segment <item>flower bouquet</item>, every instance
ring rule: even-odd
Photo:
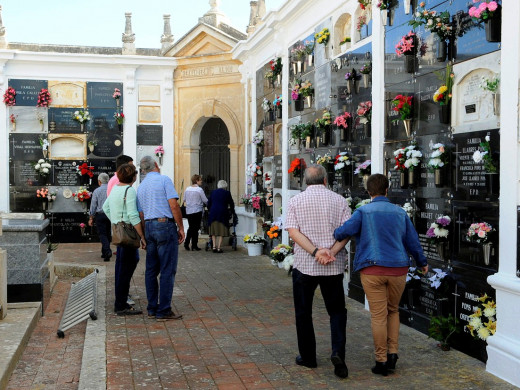
[[[348,152],[341,152],[335,157],[334,164],[334,170],[339,173],[342,172],[347,172],[348,168],[352,165],[352,162],[348,155]]]
[[[253,194],[251,197],[251,204],[253,209],[257,211],[259,211],[261,206],[261,200],[262,198],[261,193],[256,193],[258,194]]]
[[[277,57],[277,58],[270,60],[269,64],[273,75],[273,82],[276,77],[278,84],[282,84],[280,79],[282,71],[283,66],[281,57]]]
[[[447,237],[448,237],[449,231],[447,227],[451,222],[451,217],[443,215],[437,218],[430,226],[425,235],[429,238],[430,243],[435,244],[441,241],[446,241]]]
[[[292,66],[293,74],[296,75],[297,73],[301,73],[303,70],[303,62],[307,54],[307,50],[305,45],[304,45],[300,42],[298,45],[291,49]]]
[[[497,173],[497,168],[494,163],[491,153],[490,144],[490,135],[486,135],[484,141],[479,144],[480,150],[476,150],[473,154],[472,158],[475,163],[479,163],[483,161],[484,165],[484,170],[488,173]]]
[[[48,176],[50,172],[51,164],[45,159],[39,159],[37,163],[34,166],[34,168],[38,174],[42,177],[44,177]]]
[[[262,174],[262,166],[255,163],[250,163],[247,168],[246,171],[246,175],[250,177],[254,177],[261,176]]]
[[[276,110],[276,113],[278,118],[282,118],[282,95],[275,95],[275,98],[272,103]]]
[[[322,156],[318,155],[317,157],[316,164],[322,165],[328,172],[329,170],[329,168],[333,163],[334,162],[332,156],[328,153],[326,153],[326,154]]]
[[[353,133],[351,132],[347,133],[347,128],[349,127],[349,123],[352,124],[352,114],[348,112],[344,112],[344,113],[345,114],[339,115],[335,118],[334,123],[339,129],[340,127],[340,137],[341,141],[348,141],[346,140],[350,137],[347,137]]]
[[[311,107],[312,101],[312,97],[314,94],[314,89],[312,84],[310,81],[306,80],[306,81],[301,83],[300,86],[299,93],[300,93],[302,97],[306,98],[308,107]]]
[[[42,200],[46,200],[49,193],[49,189],[47,188],[39,188],[41,189],[37,189],[36,193],[36,197],[38,198],[42,198]]]
[[[271,185],[272,181],[272,173],[271,171],[267,171],[263,173],[263,176],[264,184],[267,188],[268,187]]]
[[[164,151],[164,147],[162,145],[158,145],[154,150],[155,155],[159,158],[159,164],[162,165],[162,159],[165,152]]]
[[[356,27],[357,32],[361,32],[363,26],[367,25],[367,15],[364,13],[362,13],[362,14],[358,16]]]
[[[359,119],[359,123],[365,124],[369,124],[371,121],[371,116],[372,102],[370,101],[364,101],[366,102],[362,102],[358,105],[356,113]]]
[[[353,68],[351,71],[346,73],[344,77],[347,82],[347,93],[351,94],[352,92],[353,94],[355,87],[357,91],[356,85],[356,82],[358,78],[357,71]]]
[[[400,171],[400,184],[403,189],[406,185],[406,181],[405,172],[409,171],[408,172],[408,185],[412,187],[415,183],[415,172],[414,168],[419,166],[420,160],[422,153],[418,150],[415,149],[415,145],[411,145],[404,148],[398,149],[392,154],[394,154],[395,164],[394,169]]]
[[[495,334],[496,330],[496,304],[494,300],[485,294],[478,299],[478,305],[474,310],[473,314],[469,316],[469,323],[464,328],[469,331],[472,336],[477,339],[485,340],[490,336]]]
[[[370,74],[372,71],[372,64],[370,63],[364,63],[360,69],[359,71],[362,75],[363,79],[364,88],[368,88],[369,86],[370,78]]]
[[[75,201],[84,202],[91,198],[91,192],[90,192],[86,189],[84,187],[80,187],[77,192],[78,193],[73,193],[73,196]]]
[[[431,146],[432,152],[429,160],[427,164],[429,169],[433,171],[434,175],[435,185],[440,186],[442,183],[441,173],[441,169],[446,165],[447,161],[447,153],[444,144],[438,143]]]
[[[91,118],[90,113],[86,110],[77,110],[79,111],[75,111],[72,116],[72,119],[80,123],[81,125],[82,128],[84,124],[84,123],[91,120]]]
[[[376,6],[382,10],[387,10],[390,6],[390,0],[379,0]]]
[[[243,242],[247,244],[255,244],[264,243],[265,241],[265,239],[255,233],[251,234],[248,234],[244,236]]]
[[[393,111],[398,112],[401,120],[403,120],[404,125],[407,137],[410,137],[411,130],[412,110],[412,96],[408,96],[399,94],[394,97],[391,102]],[[398,119],[393,120],[398,122]]]
[[[254,134],[252,141],[253,143],[254,144],[258,146],[262,146],[264,142],[264,134],[263,130],[260,130]]]
[[[351,42],[351,37],[345,37],[339,42],[340,46],[346,45],[344,44],[349,43]]]
[[[371,203],[371,199],[362,199],[364,200],[360,200],[355,206],[355,210],[359,209],[361,207],[370,203]]]
[[[83,163],[83,164],[76,166],[78,176],[86,176],[90,178],[91,178],[95,175],[93,174],[94,166],[90,166],[86,163]]]
[[[483,0],[477,7],[477,4],[469,9],[468,13],[476,22],[485,24],[486,40],[489,42],[501,42],[501,7],[496,0]],[[480,0],[473,0],[473,3],[477,3]]]
[[[370,0],[358,0],[358,2],[360,6],[361,9],[364,10],[371,5],[372,1]]]
[[[38,95],[37,100],[37,107],[48,107],[52,101],[52,99],[48,90],[44,88],[42,88]]]
[[[12,106],[16,105],[16,90],[12,87],[8,87],[8,88],[4,94],[3,96],[3,100],[6,106]]]
[[[288,245],[282,244],[278,245],[270,251],[270,258],[276,263],[282,263],[288,255],[292,253],[292,247]]]
[[[120,90],[117,88],[114,89],[113,98],[114,98],[116,102],[116,106],[119,107],[120,104],[121,94]]]
[[[493,107],[494,113],[497,117],[500,113],[499,105],[500,101],[500,95],[499,91],[500,79],[498,76],[495,76],[491,78],[482,77],[482,81],[479,86],[483,90],[491,92],[493,100]]]
[[[268,229],[266,233],[267,235],[270,239],[278,238],[281,234],[281,229],[276,225],[272,225],[269,230]]]
[[[10,122],[12,126],[12,130],[15,131],[16,131],[16,123],[18,115],[12,114],[10,114],[9,119]]]
[[[115,114],[114,112],[114,117],[118,125],[122,125],[124,121],[125,117],[125,116],[123,112],[116,112]]]
[[[367,160],[357,166],[354,172],[355,175],[359,175],[366,176],[371,174],[371,160]]]
[[[466,236],[467,241],[475,243],[482,244],[486,243],[489,239],[489,234],[496,230],[492,226],[486,222],[480,222],[478,223],[472,223],[467,231]]]
[[[330,33],[328,28],[324,28],[319,32],[315,34],[315,38],[317,42],[317,43],[322,44],[326,46],[327,45],[330,38]]]
[[[264,97],[263,99],[262,106],[263,111],[266,112],[270,110],[272,106],[270,100]]]
[[[330,138],[330,126],[332,123],[332,119],[330,111],[327,109],[323,111],[322,117],[315,120],[315,124],[317,132],[316,136],[319,137],[320,142],[321,140],[322,145],[328,145]],[[317,147],[319,146],[317,137]]]
[[[395,46],[395,51],[398,57],[405,56],[413,56],[417,54],[417,43],[418,39],[416,34],[411,31],[406,35],[405,34]]]
[[[241,200],[242,204],[246,205],[250,205],[251,203],[251,194],[246,193],[241,196]]]
[[[84,234],[85,236],[85,232],[86,224],[84,223],[80,223],[79,225],[82,237]]]
[[[296,158],[291,162],[289,170],[288,168],[288,173],[292,173],[295,178],[299,178],[301,175],[302,171],[305,167],[303,159],[297,158]]]

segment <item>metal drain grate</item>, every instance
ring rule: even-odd
[[[72,284],[62,318],[57,332],[58,338],[64,338],[64,331],[81,322],[89,317],[93,320],[97,319],[96,311],[97,297],[97,275],[99,271],[96,269],[95,271],[78,282]]]

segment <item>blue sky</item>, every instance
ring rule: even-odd
[[[122,47],[121,37],[125,26],[125,12],[132,12],[132,27],[136,37],[136,47],[147,48],[160,48],[160,38],[163,31],[163,14],[170,14],[172,31],[175,40],[179,39],[198,23],[198,18],[210,9],[209,0],[193,0],[189,1],[171,0],[87,0],[80,1],[73,0],[1,0],[3,25],[7,28],[7,42],[39,43],[73,45]],[[229,18],[232,26],[244,32],[249,21],[250,0],[220,0],[220,8]],[[286,0],[266,0],[266,11],[278,9]]]

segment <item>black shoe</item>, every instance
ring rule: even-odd
[[[132,307],[119,311],[115,311],[116,315],[120,316],[133,315],[138,315],[142,314],[142,311],[140,310],[135,309]]]
[[[198,247],[194,247],[193,246],[192,251],[199,251],[202,249]]]
[[[374,374],[379,374],[383,376],[387,376],[388,375],[388,371],[387,362],[377,362],[376,360],[376,365],[371,369]]]
[[[110,254],[109,256],[105,256],[104,259],[105,262],[109,262],[111,257],[112,257]]]
[[[310,368],[316,368],[317,366],[317,365],[316,361],[312,362],[308,362],[303,360],[303,358],[299,355],[297,355],[295,360],[296,364],[302,366]]]
[[[160,315],[156,315],[156,318],[157,322],[162,322],[170,320],[177,320],[182,318],[184,316],[181,314],[176,314],[172,311],[171,310],[168,314],[159,316]]]
[[[396,366],[396,363],[398,359],[398,355],[394,353],[390,354],[387,354],[387,366],[388,370],[394,370]]]
[[[331,361],[334,366],[334,371],[335,375],[341,378],[347,378],[348,376],[348,369],[344,361],[339,355],[335,354],[331,356]]]
[[[190,251],[190,250],[189,246],[185,245],[184,246],[185,250]]]

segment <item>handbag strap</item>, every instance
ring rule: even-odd
[[[131,186],[127,186],[127,187],[124,194],[123,203],[123,207],[121,217],[121,221],[124,221],[123,217],[126,210],[126,199],[127,193],[130,187]]]

